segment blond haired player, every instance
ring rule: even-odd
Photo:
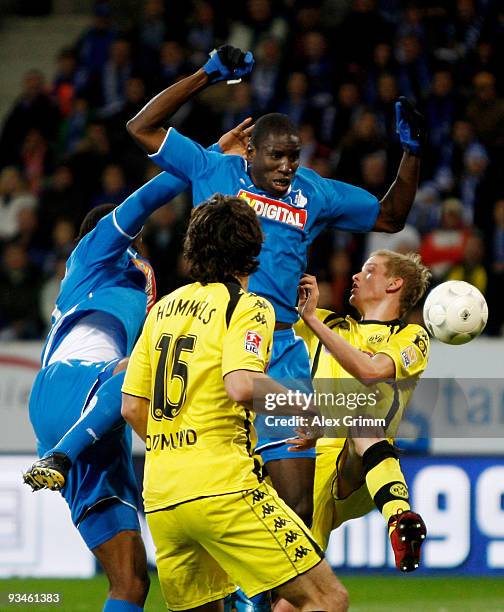
[[[368,389],[374,380],[380,399],[371,414],[385,419],[385,428],[353,428],[347,438],[323,438],[318,441],[314,493],[313,534],[325,549],[331,531],[347,520],[364,515],[376,505],[387,522],[397,568],[407,572],[417,568],[420,560],[420,547],[427,531],[422,519],[410,509],[407,487],[400,466],[397,453],[391,442],[420,375],[426,367],[429,348],[428,336],[422,326],[404,323],[401,319],[424,295],[430,280],[430,273],[416,254],[405,255],[385,250],[373,252],[353,279],[350,302],[361,314],[360,320],[316,308],[318,291],[315,277],[305,274],[300,283],[300,310],[303,319],[296,330],[307,342],[311,358],[313,378],[339,380],[352,378],[363,381]],[[299,448],[308,443],[298,439]]]
[[[249,597],[272,588],[300,610],[347,611],[347,596],[304,523],[262,479],[253,452],[256,439],[251,403],[254,383],[271,381],[272,389],[282,388],[264,374],[270,354],[275,321],[273,308],[268,301],[246,291],[248,275],[256,270],[263,237],[255,212],[242,199],[217,195],[193,211],[185,242],[185,252],[195,282],[171,293],[153,307],[130,359],[123,387],[123,416],[146,442],[146,457],[143,492],[148,523],[155,543],[158,572],[166,604],[170,610],[194,609],[223,610],[223,599],[240,585]]]

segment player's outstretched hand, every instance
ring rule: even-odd
[[[223,153],[228,154],[239,155],[245,158],[247,148],[254,125],[251,117],[245,118],[245,120],[228,132],[222,135],[218,142],[219,145]]]
[[[406,97],[401,96],[395,104],[396,122],[396,132],[398,133],[403,149],[416,156],[420,156],[426,137],[426,130],[424,117]]]
[[[208,76],[211,84],[223,81],[238,81],[252,71],[255,61],[253,55],[250,51],[244,52],[240,49],[229,45],[224,45],[210,53],[210,59],[204,64],[203,69]]]
[[[316,277],[305,273],[301,278],[298,288],[299,299],[297,308],[300,316],[304,319],[308,318],[314,314],[318,303],[319,293]]]
[[[288,451],[293,453],[308,450],[315,447],[318,439],[324,436],[324,431],[322,427],[311,422],[309,425],[303,426],[295,429],[295,431],[298,436],[287,440],[288,447]],[[305,417],[311,420],[314,415]]]

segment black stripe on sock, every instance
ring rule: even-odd
[[[382,486],[374,496],[373,500],[379,511],[381,512],[385,504],[393,500],[400,500],[409,504],[409,493],[407,488],[403,482],[399,481],[393,481]],[[399,492],[404,492],[401,496]]]

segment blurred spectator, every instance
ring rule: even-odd
[[[254,113],[254,106],[252,102],[252,94],[250,84],[246,82],[242,82],[233,87],[230,99],[223,114],[222,123],[222,133],[229,131],[248,117],[251,117]]]
[[[95,193],[105,167],[108,163],[112,163],[110,144],[104,124],[96,121],[90,123],[87,127],[84,138],[79,142],[74,153],[68,160],[68,164],[74,176],[75,184],[84,196],[86,198]]]
[[[421,44],[417,37],[413,35],[401,36],[397,44],[398,78],[399,89],[402,95],[418,102],[422,99],[429,89],[431,78],[426,58]]]
[[[19,163],[22,145],[28,132],[33,129],[39,130],[47,139],[54,139],[58,123],[58,112],[46,91],[46,86],[43,74],[37,70],[30,70],[24,75],[22,92],[11,111],[7,115],[0,138],[0,169],[6,165]]]
[[[20,157],[20,162],[21,169],[26,179],[29,190],[37,196],[42,188],[45,175],[50,174],[52,161],[47,141],[39,130],[35,129],[31,129],[27,134],[23,142]]]
[[[395,107],[395,103],[399,95],[399,92],[396,78],[392,74],[384,73],[378,78],[377,87],[377,98],[373,107],[378,121],[381,132],[386,135],[387,140],[391,142],[397,141]]]
[[[111,16],[111,10],[109,4],[105,2],[100,2],[96,4],[93,18],[91,25],[83,34],[77,43],[76,48],[79,61],[79,79],[87,85],[91,79],[99,75],[109,56],[109,51],[112,43],[115,39],[117,35],[116,30],[112,23]]]
[[[414,226],[422,235],[430,232],[437,227],[438,227],[441,215],[441,203],[440,194],[435,181],[426,181],[419,186],[412,209],[408,218],[408,224]]]
[[[326,37],[321,32],[313,31],[306,33],[303,37],[301,55],[298,60],[296,69],[299,71],[301,68],[308,78],[310,83],[310,103],[314,106],[321,108],[331,103],[332,99],[333,83],[335,68],[329,51]]]
[[[247,0],[246,7],[246,12],[243,21],[233,23],[230,29],[228,44],[244,49],[249,49],[255,52],[258,44],[265,37],[274,38],[280,42],[284,41],[287,35],[287,24],[285,20],[282,16],[273,14],[271,0]]]
[[[137,41],[138,49],[138,61],[145,74],[154,75],[159,66],[159,50],[167,34],[167,29],[165,19],[165,9],[163,0],[144,0],[142,19],[132,37]]]
[[[39,300],[39,274],[36,268],[30,264],[28,256],[24,248],[13,241],[5,246],[2,256],[0,272],[0,341],[34,339],[39,337],[41,330],[38,308]]]
[[[445,151],[450,147],[451,131],[455,117],[459,115],[460,102],[455,94],[452,75],[448,70],[442,69],[433,73],[431,90],[425,102],[425,117],[427,122],[429,138],[428,143],[429,149],[426,158],[429,164],[430,174],[446,157]]]
[[[335,104],[321,110],[321,115],[318,127],[318,132],[322,141],[331,146],[337,145],[363,111],[361,100],[360,92],[356,84],[352,82],[343,82],[339,88],[337,94],[337,99]]]
[[[301,165],[311,167],[311,163],[314,159],[329,158],[331,152],[329,148],[317,141],[312,123],[303,123],[299,127],[301,144],[300,161]]]
[[[504,99],[497,96],[495,76],[488,72],[480,72],[475,75],[473,82],[474,93],[469,102],[466,109],[466,116],[474,126],[478,137],[484,144],[490,147],[504,143]]]
[[[461,263],[453,267],[447,274],[446,280],[463,280],[473,285],[479,289],[482,294],[486,293],[488,279],[486,271],[483,265],[484,251],[484,244],[482,238],[477,234],[471,234],[467,239],[464,250],[463,259]]]
[[[272,105],[276,94],[280,73],[281,51],[279,43],[273,38],[265,38],[258,44],[256,54],[256,65],[252,74],[250,81],[254,103],[259,112],[263,113],[272,109]]]
[[[75,246],[76,230],[76,226],[71,220],[66,217],[60,217],[55,222],[51,230],[52,248],[44,263],[44,270],[46,274],[53,274],[56,268],[58,260],[62,259],[66,260]]]
[[[365,258],[369,256],[371,252],[378,250],[387,249],[406,254],[410,252],[418,252],[421,244],[421,237],[418,231],[414,226],[407,224],[400,232],[393,234],[388,234],[381,232],[372,232],[366,236]]]
[[[356,71],[356,66],[363,67],[369,65],[372,56],[373,50],[379,42],[391,41],[393,33],[391,25],[379,13],[376,0],[353,0],[350,10],[343,20],[338,30],[336,39],[338,54],[344,64],[349,65],[352,72]]]
[[[64,278],[66,270],[66,259],[60,258],[55,263],[55,268],[54,273],[43,282],[40,293],[40,313],[43,325],[45,334],[51,326],[51,316],[53,312],[55,302],[59,294],[62,279]]]
[[[117,164],[108,164],[104,170],[101,179],[101,190],[92,202],[92,207],[107,203],[110,203],[118,205],[128,196],[130,191],[127,185],[122,168]]]
[[[214,8],[210,2],[203,0],[197,0],[194,4],[194,10],[190,18],[187,35],[187,45],[190,50],[190,60],[192,65],[199,66],[204,63],[209,52],[213,49],[218,47],[223,42],[225,35],[224,20],[216,18]]]
[[[179,42],[171,40],[163,43],[161,49],[160,62],[161,60],[160,79],[157,89],[163,89],[173,84],[181,76],[190,72],[190,69],[186,59],[184,50]]]
[[[307,118],[309,106],[307,93],[309,84],[307,77],[304,73],[295,71],[290,74],[287,81],[286,90],[286,97],[279,103],[278,111],[289,116],[294,123],[298,125]]]
[[[5,167],[0,173],[0,240],[4,241],[9,240],[15,236],[19,231],[18,216],[21,210],[25,208],[35,208],[37,205],[37,200],[32,194],[28,193],[21,174],[17,168],[13,167]]]
[[[379,95],[379,83],[381,78],[386,75],[392,78],[397,72],[397,65],[390,44],[383,42],[379,42],[374,48],[372,62],[366,72],[365,93],[365,99],[367,104],[375,104]]]
[[[39,212],[39,220],[40,234],[47,248],[51,243],[51,234],[58,218],[64,216],[75,219],[77,226],[81,222],[87,210],[87,203],[81,192],[75,184],[73,172],[68,165],[60,164],[55,170],[53,175],[48,179],[47,184],[40,197]]]
[[[99,87],[99,105],[100,103],[99,115],[103,118],[109,117],[123,107],[126,101],[126,84],[132,75],[133,71],[133,66],[131,58],[131,45],[127,40],[119,39],[111,43],[109,56],[102,70]]]
[[[357,119],[345,136],[342,141],[341,155],[337,169],[338,177],[340,179],[353,184],[362,184],[362,179],[360,161],[363,156],[370,154],[383,149],[386,143],[380,133],[376,115],[370,111],[364,111]]]
[[[485,175],[489,161],[488,155],[484,147],[478,144],[473,144],[467,148],[464,157],[464,169],[460,181],[459,195],[463,206],[465,223],[472,226],[475,216],[475,211],[478,205],[483,206],[485,202],[483,191],[485,187]]]
[[[17,217],[18,225],[18,231],[14,240],[18,244],[26,251],[31,262],[40,268],[43,264],[47,251],[43,243],[39,230],[37,209],[31,207],[27,207],[20,210]]]
[[[52,83],[51,94],[55,100],[61,116],[66,117],[71,113],[73,106],[73,101],[78,89],[79,85],[77,77],[77,64],[74,50],[66,47],[61,49],[57,56],[57,60],[56,73]]]
[[[60,125],[59,143],[59,147],[62,154],[70,154],[74,153],[78,145],[83,138],[87,128],[90,115],[89,105],[86,99],[77,96],[72,102],[72,106],[70,112]]]
[[[432,231],[423,238],[420,249],[423,262],[430,267],[433,275],[433,280],[437,282],[441,281],[452,267],[462,262],[466,245],[470,234],[464,223],[463,216],[463,208],[461,202],[454,197],[443,201],[440,227]]]
[[[504,198],[495,201],[493,212],[494,227],[492,237],[490,251],[489,255],[489,268],[490,274],[487,298],[489,313],[489,317],[486,332],[490,335],[501,335],[504,322],[504,310],[502,307],[502,288],[504,285]]]
[[[387,155],[385,150],[380,150],[363,157],[361,161],[361,173],[362,179],[361,186],[380,199],[386,191],[388,186],[387,169]]]
[[[152,216],[144,233],[143,240],[148,250],[150,262],[156,270],[156,282],[159,296],[165,295],[179,286],[177,274],[177,261],[182,248],[182,242],[184,234],[184,220],[180,218],[182,201],[179,199],[157,210]]]

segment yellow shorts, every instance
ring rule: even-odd
[[[345,522],[351,519],[363,516],[372,510],[375,506],[370,496],[365,482],[358,488],[344,498],[339,497],[338,486],[338,471],[341,467],[341,455],[344,449],[344,438],[341,443],[333,446],[317,446],[314,488],[312,533],[319,545],[325,550],[327,546],[331,532]]]
[[[252,490],[192,500],[167,509],[146,514],[147,519],[156,548],[156,560],[160,583],[167,607],[172,610],[184,610],[220,599],[235,591],[238,584],[249,597],[278,586],[316,566],[323,557],[323,553],[302,521],[278,496],[275,490],[263,482],[258,488]]]

